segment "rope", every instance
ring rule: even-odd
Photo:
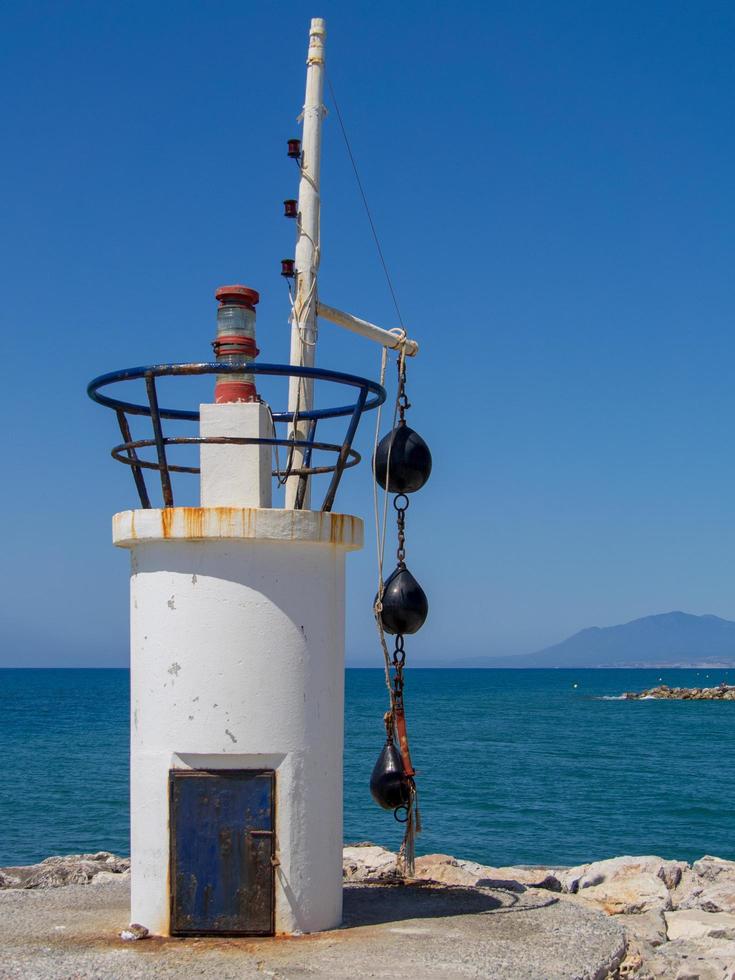
[[[403,866],[404,874],[409,877],[413,877],[415,873],[415,839],[417,834],[421,832],[421,819],[418,804],[418,793],[413,778],[409,783],[409,803],[407,807],[407,818],[404,839],[398,852],[397,863]]]
[[[267,403],[265,403],[270,419],[273,440],[277,439],[277,433],[275,420],[271,406]],[[273,452],[272,461],[274,458],[276,473],[280,475],[280,464],[279,447],[277,443],[273,447]],[[282,484],[282,483],[279,475],[276,478],[279,488]]]
[[[304,367],[305,349],[316,347],[318,331],[317,302],[317,279],[321,256],[321,207],[317,208],[318,224],[315,238],[308,234],[302,225],[300,213],[298,217],[298,239],[303,235],[313,246],[311,266],[311,283],[308,293],[300,302],[297,310],[296,300],[288,283],[288,292],[291,309],[291,319],[295,324],[299,339],[299,366]],[[290,478],[296,449],[293,443],[298,437],[299,414],[307,383],[306,379],[299,377],[296,389],[296,403],[291,421],[289,437],[292,443],[289,449],[284,475],[278,478],[278,486],[284,486]],[[300,177],[307,181],[320,199],[320,192],[313,178],[299,160]],[[327,113],[324,105],[304,107],[298,118],[300,122],[307,113]],[[313,339],[308,338],[304,321],[313,315]]]
[[[384,657],[385,680],[392,712],[393,697],[390,676],[390,657],[381,623],[382,599],[384,585],[383,577],[384,538],[381,537],[379,510],[378,483],[375,476],[373,463],[373,498],[377,564],[378,574],[378,584],[374,611],[376,624]],[[373,462],[376,457],[379,440],[382,410],[382,404],[377,409],[373,453]],[[380,384],[384,386],[388,357],[388,349],[384,347],[381,354]],[[386,727],[388,722],[386,717]],[[390,460],[389,453],[388,464]]]

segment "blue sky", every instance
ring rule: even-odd
[[[207,359],[214,328],[214,287],[235,280],[260,289],[259,340],[263,358],[282,362],[288,355],[287,303],[278,260],[293,252],[293,226],[281,217],[282,199],[296,195],[296,169],[283,152],[301,106],[308,18],[328,18],[328,65],[408,324],[423,348],[409,375],[413,423],[434,450],[434,474],[410,507],[409,564],[431,599],[430,619],[410,645],[411,662],[534,650],[589,625],[606,625],[673,608],[735,618],[732,559],[735,548],[733,331],[735,218],[734,7],[725,3],[373,3],[113,2],[11,3],[2,5],[3,227],[0,269],[4,357],[2,665],[123,664],[127,656],[127,557],[110,544],[110,514],[135,504],[131,474],[107,455],[116,438],[115,417],[86,400],[84,385],[95,374],[134,364]],[[324,126],[322,299],[389,326],[396,322],[333,111]],[[348,650],[353,661],[380,663],[369,610],[375,586],[374,549],[369,545],[348,563]],[[370,344],[323,325],[317,363],[376,377],[379,353]],[[337,508],[371,518],[370,475],[366,464],[346,477]],[[372,419],[358,441],[367,456],[372,438]]]

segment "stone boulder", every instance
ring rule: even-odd
[[[623,856],[568,869],[559,874],[563,891],[577,895],[579,900],[610,915],[631,914],[668,910],[672,908],[670,889],[676,887],[688,866],[685,862],[667,861],[657,856]]]
[[[709,938],[718,939],[735,940],[735,915],[723,912],[709,912],[698,909],[687,909],[689,910],[669,911],[664,913],[669,941]]]
[[[645,913],[631,914],[620,913],[616,920],[623,926],[629,939],[639,946],[643,944],[652,948],[656,948],[667,941],[667,929],[664,913],[658,910],[653,910]]]
[[[25,889],[58,887],[69,884],[88,884],[101,874],[109,881],[129,873],[130,863],[129,859],[119,857],[109,852],[102,851],[92,854],[84,854],[50,857],[36,865],[5,868],[0,870],[0,888],[21,888]]]
[[[561,880],[562,870],[553,867],[533,866],[501,867],[485,867],[486,876],[500,887],[505,882],[514,882],[527,888],[539,888],[555,892],[562,892],[563,888]]]
[[[399,877],[398,860],[397,854],[378,846],[367,843],[348,846],[343,849],[343,878],[348,881],[385,880]]]
[[[431,854],[416,858],[415,864],[415,878],[423,880],[432,881],[445,884],[471,887],[476,885],[483,878],[489,869],[474,862],[456,859],[446,854]]]
[[[130,869],[120,872],[115,872],[104,870],[95,874],[88,883],[91,885],[102,885],[111,883],[130,876]]]
[[[673,909],[698,909],[713,913],[722,912],[735,913],[735,882],[724,880],[717,882],[709,882],[690,872],[684,876],[680,885],[672,894]]]
[[[631,975],[637,980],[735,980],[735,942],[708,938],[709,939],[687,940],[681,939],[668,942],[654,950],[644,960],[641,971]]]
[[[701,909],[708,912],[722,912],[735,913],[735,862],[710,856],[706,856],[693,864],[691,868],[685,872],[679,884],[672,895],[674,909]]]
[[[431,854],[415,859],[415,878],[448,884],[472,887],[484,887],[505,888],[512,891],[522,892],[527,888],[542,888],[560,893],[562,889],[556,870],[543,867],[503,867],[485,866],[472,861],[457,859],[447,854]]]
[[[707,881],[718,881],[724,878],[735,882],[735,862],[709,855],[705,855],[700,859],[694,862],[691,867],[694,874]]]

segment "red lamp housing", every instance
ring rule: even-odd
[[[255,333],[255,308],[260,298],[256,290],[240,285],[220,286],[215,293],[218,304],[216,337],[212,344],[216,361],[244,367],[258,355]],[[218,375],[215,387],[215,403],[246,402],[258,400],[253,374],[244,371],[232,374]]]

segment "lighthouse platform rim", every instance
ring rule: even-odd
[[[359,550],[363,547],[364,527],[362,519],[353,515],[322,511],[298,510],[282,508],[174,507],[127,510],[114,514],[112,521],[113,544],[122,548],[133,548],[146,543],[178,542],[232,541],[296,542],[335,547],[345,551]]]
[[[122,400],[101,393],[100,389],[116,383],[135,380],[144,380],[146,376],[159,377],[192,376],[214,374],[246,373],[255,375],[297,377],[309,380],[342,384],[370,394],[360,406],[360,414],[376,408],[386,401],[386,389],[377,382],[359,376],[337,371],[305,366],[252,362],[233,364],[221,362],[193,362],[160,364],[127,368],[101,375],[90,381],[87,387],[87,394],[94,401],[103,406],[132,415],[151,416],[151,406]],[[298,418],[303,421],[322,420],[350,416],[355,412],[356,403],[332,407],[298,411]],[[160,418],[184,421],[199,421],[200,412],[192,410],[157,407],[157,413]],[[274,422],[292,422],[294,412],[272,412]]]

